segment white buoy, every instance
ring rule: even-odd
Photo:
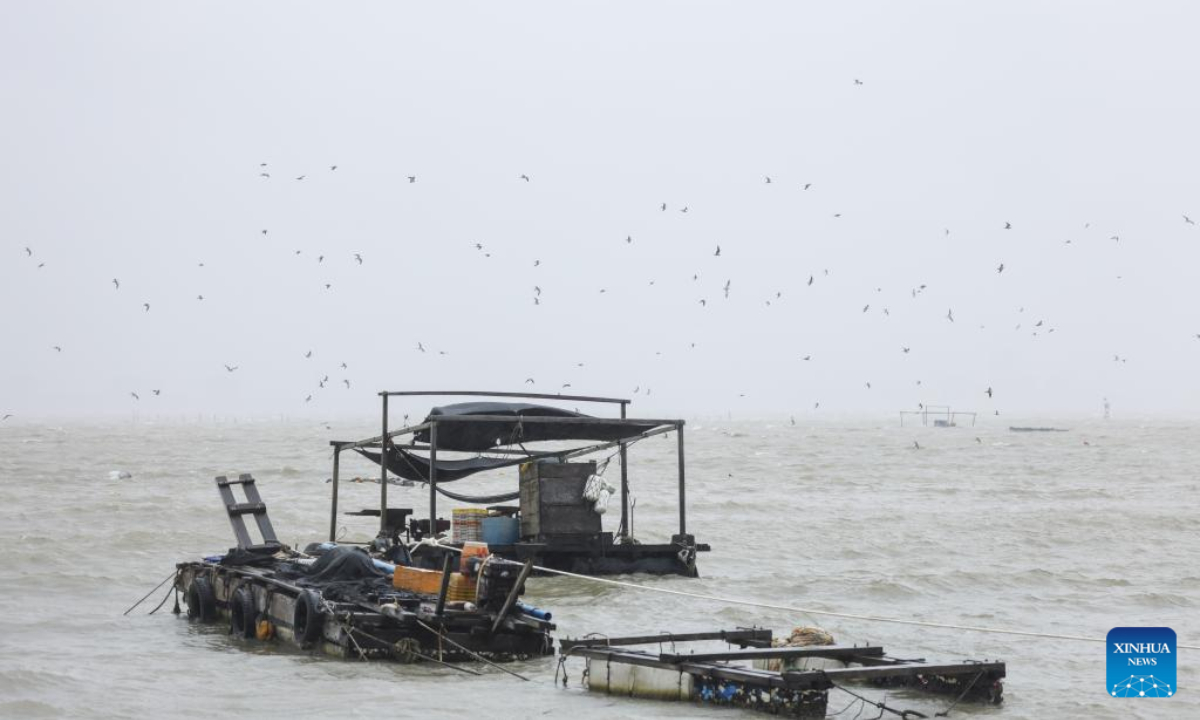
[[[129,479],[133,477],[129,472],[122,470],[113,470],[108,473],[108,480],[116,480]]]

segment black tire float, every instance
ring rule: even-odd
[[[230,633],[236,637],[251,638],[256,637],[256,621],[258,614],[255,606],[254,595],[250,587],[244,585],[237,588],[230,598],[229,602],[230,616]]]
[[[189,619],[207,623],[215,621],[217,615],[215,594],[209,580],[204,577],[198,576],[193,578],[186,592],[187,615]]]
[[[292,627],[296,642],[303,647],[310,646],[322,637],[324,616],[322,612],[319,596],[313,590],[304,590],[296,599],[292,622]]]

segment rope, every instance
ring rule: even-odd
[[[134,609],[148,598],[168,581],[176,576],[176,571],[172,571],[171,573],[139,600],[126,610],[122,616],[126,616]]]
[[[158,605],[152,610],[147,614],[153,615],[166,604],[167,601],[170,597],[173,590],[174,592],[174,586],[169,586],[167,592],[162,599]]]
[[[929,717],[915,710],[900,710],[887,706],[885,702],[876,702],[865,697],[831,681],[832,687],[847,693],[861,701],[865,704],[869,704],[877,707],[880,711],[880,715],[876,717],[880,719],[885,711],[896,715],[905,720],[909,718],[927,718]]]
[[[655,587],[629,582],[585,575],[534,565],[534,569],[542,572],[575,578],[582,580],[639,590],[745,606],[803,614],[816,615],[872,622],[889,623],[923,627],[960,630],[987,633],[1072,641],[1106,643],[1105,638],[1017,630],[969,625],[964,625],[830,611],[784,605]],[[1181,649],[1200,650],[1200,645],[1178,643],[1176,647]],[[440,546],[458,552],[462,550],[449,546]]]
[[[418,619],[417,624],[436,635],[440,639],[456,647],[481,662],[528,682],[530,679],[516,672],[503,667],[485,658],[481,655],[467,648],[453,640],[441,632]]]
[[[973,677],[971,681],[957,698],[946,710],[935,713],[935,717],[945,717],[965,698],[967,694],[978,680],[982,677],[984,673],[980,672]]]

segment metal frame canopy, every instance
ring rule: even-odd
[[[430,492],[429,528],[432,536],[436,528],[437,512],[437,482],[438,426],[447,423],[520,423],[521,417],[494,415],[430,415],[420,423],[391,431],[389,424],[389,397],[440,396],[464,396],[616,404],[620,406],[619,418],[576,416],[523,416],[540,424],[569,424],[607,426],[651,427],[629,437],[549,453],[561,460],[582,456],[613,447],[618,447],[621,473],[621,509],[620,536],[629,534],[629,489],[627,469],[627,446],[644,438],[672,431],[677,432],[677,454],[679,535],[686,535],[684,432],[685,421],[681,419],[632,419],[627,417],[628,399],[539,393],[476,391],[381,391],[381,430],[380,435],[356,441],[330,441],[334,449],[330,529],[330,541],[336,540],[340,458],[341,451],[369,448],[380,448],[380,531],[386,530],[388,518],[388,463],[386,458],[389,447],[428,451],[429,455],[428,481]],[[518,450],[501,446],[487,452],[525,456],[546,455],[529,451],[522,447]],[[414,441],[398,446],[392,439],[411,434]],[[416,443],[416,434],[428,431],[428,443]]]

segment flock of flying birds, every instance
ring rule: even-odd
[[[46,262],[37,260],[33,248],[27,246],[23,248],[27,261],[36,261],[35,271],[46,267]],[[1034,336],[1040,332],[1055,333],[1055,327],[1045,327],[1045,320],[1039,319],[1032,327]],[[535,284],[532,290],[533,305],[541,305],[543,289]],[[258,176],[267,181],[272,177],[267,163],[260,163]],[[727,279],[721,289],[722,297],[727,300],[731,293],[732,279]],[[491,252],[481,243],[473,243],[474,249],[485,257],[491,257]],[[361,252],[350,253],[353,262],[360,266],[365,262]],[[911,289],[911,295],[915,300],[927,287],[922,284]],[[325,389],[331,378],[325,373],[315,389]],[[652,392],[650,386],[643,389],[640,385],[632,390],[635,395],[643,392],[648,397]],[[134,401],[141,401],[143,395],[136,390],[130,390],[127,395]],[[955,320],[953,308],[948,308],[943,318],[953,324]],[[422,353],[431,352],[422,342],[417,342],[414,351]],[[223,364],[226,373],[233,373],[239,370],[239,365]],[[115,292],[121,292],[120,278],[112,278],[111,283]],[[515,180],[526,183],[532,182],[531,176],[521,173]],[[782,291],[776,291],[773,297],[764,301],[768,305],[782,297]],[[143,312],[151,313],[152,303],[145,301],[140,304]],[[717,243],[712,252],[713,257],[720,258],[722,254],[721,246]],[[1185,224],[1195,226],[1195,222],[1186,213],[1181,217]],[[1003,274],[1007,266],[1002,261],[995,269],[997,274]],[[990,400],[994,395],[994,389],[990,385],[983,392]],[[348,390],[351,386],[350,378],[341,378],[340,383]],[[698,304],[702,307],[709,306],[709,298],[698,298]],[[816,275],[809,275],[805,285],[811,287],[816,280]],[[1113,362],[1124,363],[1128,360],[1118,354],[1113,356]],[[415,184],[418,180],[417,175],[407,175],[408,184]],[[162,395],[162,388],[150,389],[151,395],[155,397]],[[808,192],[814,185],[809,182],[797,186]],[[570,382],[560,384],[559,393],[572,387]],[[526,377],[524,383],[528,385],[537,385],[534,377]],[[684,205],[675,209],[680,213],[689,213],[689,206]],[[53,345],[51,349],[57,353],[65,352],[62,345]],[[308,176],[302,173],[293,179],[297,182],[304,182]],[[5,413],[0,418],[1,423],[13,417],[14,413]],[[667,212],[669,208],[667,202],[658,205],[660,212]],[[304,398],[305,403],[312,402],[314,395],[308,391]],[[624,241],[626,245],[634,243],[633,235],[626,235]],[[764,176],[764,184],[776,183],[771,176]],[[1012,222],[1004,222],[1002,229],[1013,230]],[[309,361],[313,356],[313,350],[308,350],[303,357]],[[806,362],[813,360],[809,353],[799,359]],[[324,263],[326,255],[317,255],[317,263]],[[533,267],[540,267],[541,259],[532,259]],[[901,353],[909,354],[911,347],[901,346]],[[869,303],[862,306],[862,312],[867,313],[871,307]],[[339,165],[329,165],[329,172],[336,172]],[[1115,242],[1121,241],[1119,235],[1113,235],[1109,239]],[[348,364],[341,361],[340,370],[348,370]],[[435,350],[438,355],[448,355],[447,350]],[[323,283],[326,290],[332,290],[332,283]],[[196,301],[204,301],[204,294],[197,294]],[[887,307],[881,309],[884,315],[891,315]],[[699,274],[692,274],[692,281],[699,280]],[[293,253],[298,257],[303,251],[296,249]],[[868,391],[872,387],[869,381],[864,383]],[[814,409],[820,409],[820,401],[814,403]],[[607,293],[607,288],[599,288],[600,294]],[[260,232],[265,236],[269,231],[264,228]],[[823,275],[828,276],[830,270],[824,269]],[[841,213],[834,213],[833,218],[841,217]],[[1200,333],[1195,333],[1195,338],[1200,341]],[[855,79],[855,85],[862,85],[861,81]],[[581,362],[575,365],[581,368],[585,365]],[[204,263],[200,261],[199,266],[204,268]],[[916,384],[921,386],[921,381],[917,379]],[[947,227],[945,235],[951,234]],[[1019,323],[1015,329],[1022,329]],[[999,411],[995,409],[994,414],[999,415]]]

